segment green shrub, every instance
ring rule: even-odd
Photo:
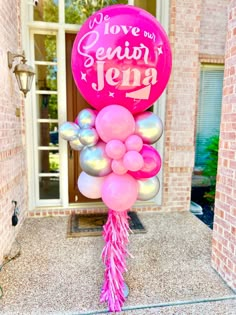
[[[210,180],[210,190],[204,194],[204,198],[210,202],[210,203],[214,203],[216,186],[216,177],[217,173],[218,157],[219,137],[220,136],[216,135],[209,138],[207,147],[206,148],[206,152],[208,155],[207,159],[206,164],[203,170],[203,175],[208,177]]]

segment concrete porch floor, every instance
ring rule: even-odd
[[[128,258],[128,271],[125,276],[130,292],[124,307],[124,311],[118,314],[127,315],[147,315],[151,314],[180,315],[194,314],[199,315],[231,315],[236,314],[236,295],[223,281],[211,267],[211,241],[212,231],[192,214],[187,212],[180,213],[139,213],[140,218],[147,229],[147,233],[131,235],[129,249],[134,258]],[[100,289],[102,284],[104,270],[100,257],[103,246],[103,237],[66,238],[66,234],[68,217],[49,217],[47,218],[27,218],[17,238],[22,247],[21,256],[7,264],[0,274],[0,284],[3,288],[4,295],[0,302],[0,314],[16,315],[35,314],[75,315],[84,314],[107,314],[106,304],[99,304]]]

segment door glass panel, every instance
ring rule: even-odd
[[[57,66],[45,65],[36,65],[36,81],[35,79],[36,85],[36,89],[39,90],[47,90],[56,91],[57,89]]]
[[[35,58],[35,61],[48,61],[55,62],[57,61],[56,54],[57,53],[56,48],[56,36],[54,35],[45,35],[35,34],[34,37]]]
[[[65,21],[66,23],[75,24],[81,24],[91,15],[98,10],[109,5],[116,4],[127,4],[128,0],[119,1],[113,0],[65,0]]]
[[[54,150],[53,151],[45,150],[39,150],[39,173],[59,173],[59,152]]]
[[[37,6],[34,6],[34,21],[56,22],[58,22],[58,0],[39,0]]]
[[[39,131],[38,135],[39,139],[39,146],[54,146],[58,147],[58,124],[56,123],[39,123]]]
[[[138,7],[142,8],[150,13],[154,16],[156,16],[156,0],[148,0],[150,1],[142,0],[134,0],[134,5]]]
[[[37,109],[38,107],[37,113],[37,117],[43,119],[57,119],[58,117],[57,99],[57,95],[51,94],[53,95],[45,94],[37,94]]]
[[[39,177],[39,198],[42,199],[59,199],[59,177],[52,176],[50,177]]]

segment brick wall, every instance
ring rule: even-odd
[[[202,0],[201,28],[200,33],[200,53],[210,55],[224,55],[225,47],[225,37],[227,25],[227,7],[231,0]]]
[[[236,0],[232,0],[229,9],[229,15],[227,37],[225,63],[225,73],[223,93],[222,115],[221,120],[220,143],[217,181],[215,207],[215,217],[213,237],[212,265],[232,288],[236,290]]]
[[[26,168],[25,141],[25,133],[24,110],[23,106],[24,102],[18,88],[15,76],[12,71],[8,68],[7,57],[7,51],[16,52],[22,51],[20,45],[21,41],[20,28],[21,28],[20,19],[20,0],[10,0],[8,1],[0,1],[0,84],[0,197],[0,264],[3,257],[8,251],[14,239],[14,234],[18,231],[20,224],[15,228],[11,226],[11,219],[13,212],[13,207],[12,200],[17,200],[21,213],[19,218],[21,223],[27,206],[27,197]],[[21,117],[15,117],[16,107],[20,108],[21,113]]]
[[[200,30],[201,0],[191,1],[172,0],[170,8],[170,28],[169,37],[172,49],[173,57],[173,65],[171,78],[169,82],[168,87],[165,128],[164,176],[163,199],[162,210],[168,211],[185,210],[189,210],[191,187],[191,179],[194,162],[194,132],[197,96],[198,77],[199,71],[199,38]]]

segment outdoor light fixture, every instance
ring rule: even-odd
[[[26,64],[26,62],[25,53],[20,54],[16,54],[9,52],[8,53],[8,66],[11,70],[14,59],[18,57],[22,58],[21,63],[17,64],[15,67],[13,73],[14,71],[17,80],[20,91],[22,91],[24,95],[25,98],[28,91],[29,92],[31,88],[32,84],[33,78],[35,74],[34,70],[32,66]]]

